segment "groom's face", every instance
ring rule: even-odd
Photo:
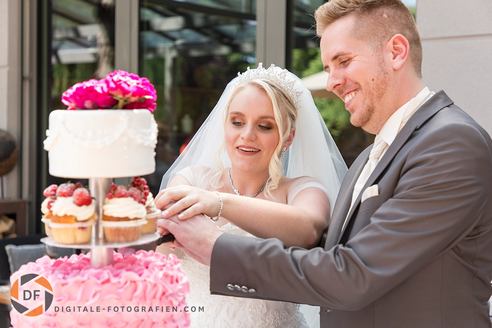
[[[389,98],[388,87],[390,83],[390,71],[387,66],[382,50],[376,50],[365,40],[353,36],[353,30],[356,17],[352,15],[348,15],[327,26],[321,38],[321,58],[325,69],[329,74],[326,90],[333,92],[344,101],[346,110],[350,112],[352,124],[374,134],[378,133],[382,125],[387,118],[383,113]]]

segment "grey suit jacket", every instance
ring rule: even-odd
[[[379,163],[362,190],[377,183],[380,194],[360,202],[360,196],[349,214],[348,226],[341,232],[342,224],[349,208],[353,188],[359,174],[367,160],[370,149],[366,149],[354,163],[346,175],[336,202],[326,238],[319,247],[309,250],[298,248],[287,248],[277,239],[265,240],[224,234],[215,243],[211,261],[211,292],[217,294],[304,303],[321,306],[321,327],[427,328],[490,327],[487,302],[491,294],[490,282],[492,278],[492,142],[488,134],[441,91],[436,94],[418,110],[400,132]],[[229,290],[233,285],[246,288]]]

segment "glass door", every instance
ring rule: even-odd
[[[157,93],[157,108],[154,113],[159,129],[158,143],[156,150],[156,172],[146,178],[153,194],[157,193],[163,175],[186,145],[214,107],[226,85],[240,71],[244,71],[248,66],[255,67],[256,20],[255,22],[256,1],[203,1],[196,0],[187,2],[175,1],[140,1],[140,37],[139,70],[141,75],[147,77],[155,86]]]

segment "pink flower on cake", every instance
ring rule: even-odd
[[[88,109],[146,109],[153,113],[156,107],[155,102],[157,98],[155,88],[147,78],[142,78],[135,74],[130,73],[121,70],[117,70],[100,80],[93,79],[75,84],[62,94],[62,103],[68,106],[67,110]]]
[[[152,112],[155,110],[156,92],[153,86],[147,78],[140,78],[138,75],[119,70],[107,75],[106,78],[109,89],[109,94],[117,100],[118,100],[118,109],[139,109],[141,108],[148,109]]]
[[[91,79],[91,80],[75,84],[75,85],[62,94],[62,102],[67,105],[69,110],[84,109],[89,109],[112,108],[119,102],[109,94],[107,82],[105,79],[99,80]]]

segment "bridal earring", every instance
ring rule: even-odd
[[[285,146],[284,149],[283,147],[280,153],[280,154],[279,158],[281,162],[282,161],[285,155],[285,153],[287,149]]]

